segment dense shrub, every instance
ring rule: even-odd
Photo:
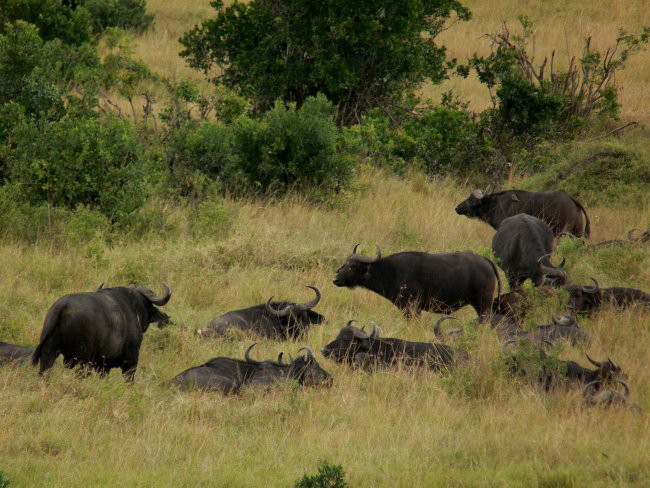
[[[313,475],[305,475],[295,483],[294,488],[350,488],[350,486],[344,479],[345,474],[341,465],[330,464],[328,461],[323,461],[318,468],[318,473]]]
[[[113,220],[120,218],[142,205],[146,197],[144,156],[142,149],[130,125],[124,122],[110,118],[103,120],[96,118],[65,118],[60,121],[42,124],[37,121],[26,122],[14,128],[9,137],[13,147],[6,152],[8,177],[17,186],[24,201],[34,204],[44,202],[54,207],[74,208],[82,204],[100,211]]]
[[[140,33],[145,32],[152,24],[154,19],[153,15],[147,14],[146,5],[146,0],[86,0],[80,3],[90,12],[93,31],[98,33],[103,31],[110,27],[118,27],[125,30],[133,30]]]
[[[381,0],[354,2],[347,0],[300,0],[279,3],[267,0],[234,3],[224,8],[224,2],[219,0],[212,3],[217,12],[216,18],[207,20],[180,39],[185,48],[182,54],[192,66],[207,73],[214,67],[219,67],[218,79],[228,87],[253,100],[257,110],[267,110],[277,100],[301,104],[310,96],[323,92],[337,107],[337,120],[347,124],[354,123],[371,108],[385,104],[416,88],[426,79],[439,83],[446,75],[446,49],[436,44],[436,38],[453,15],[462,20],[469,19],[470,13],[458,0],[420,0],[404,2]]]

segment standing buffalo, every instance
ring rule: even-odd
[[[358,243],[343,266],[339,268],[333,281],[336,286],[353,288],[359,286],[371,290],[389,300],[399,308],[408,317],[413,313],[418,314],[423,310],[439,313],[454,311],[466,305],[471,305],[477,312],[481,320],[487,317],[490,311],[496,285],[500,294],[501,285],[496,266],[485,257],[469,252],[460,252],[440,254],[431,254],[423,252],[402,252],[382,258],[379,248],[376,257],[372,258],[357,254]]]
[[[574,313],[589,313],[608,303],[620,308],[625,308],[638,303],[650,308],[650,294],[637,289],[620,287],[600,288],[598,282],[593,278],[594,286],[573,285],[566,286],[565,289],[569,293],[568,310]]]
[[[355,320],[350,320],[340,331],[336,338],[322,349],[323,355],[338,362],[367,365],[370,361],[381,365],[394,366],[400,363],[409,366],[427,367],[434,370],[439,370],[453,364],[455,353],[463,356],[465,355],[444,344],[435,344],[427,342],[416,342],[393,338],[379,337],[378,328],[373,324],[373,331],[369,334],[351,325]]]
[[[59,299],[52,305],[47,314],[39,343],[32,357],[32,362],[35,366],[40,361],[39,375],[51,368],[59,354],[63,354],[65,366],[70,368],[80,365],[87,365],[103,375],[113,368],[120,368],[127,381],[132,381],[137,368],[140,348],[143,337],[150,323],[157,322],[160,329],[169,323],[169,316],[159,310],[155,306],[165,306],[171,297],[171,288],[165,283],[165,294],[159,298],[150,289],[143,287],[124,287],[102,288],[94,292],[79,293],[67,295]]]
[[[0,366],[13,363],[26,363],[33,353],[33,349],[23,346],[1,342],[0,343]]]
[[[511,290],[520,288],[526,279],[530,279],[535,286],[547,285],[556,286],[564,285],[567,280],[567,274],[563,269],[564,259],[559,267],[553,267],[549,260],[554,248],[554,238],[551,229],[544,221],[532,216],[522,213],[503,220],[493,238],[492,243],[492,248],[506,274]]]
[[[480,219],[491,225],[494,229],[498,229],[502,221],[506,218],[522,213],[534,216],[546,222],[550,227],[555,238],[566,232],[579,237],[583,236],[587,238],[590,236],[590,222],[587,214],[582,204],[578,201],[562,191],[530,192],[519,190],[509,190],[485,195],[481,190],[474,190],[467,199],[459,204],[455,209],[458,214]]]
[[[322,385],[331,386],[332,378],[317,362],[310,348],[301,348],[306,350],[306,355],[298,358],[287,364],[281,362],[282,354],[278,357],[278,361],[257,361],[250,358],[250,351],[256,344],[252,344],[246,351],[244,361],[225,357],[219,357],[212,359],[200,366],[191,368],[181,373],[172,380],[172,385],[185,390],[194,389],[205,391],[217,391],[225,394],[238,393],[244,385],[255,385],[272,386],[284,380],[293,380],[306,387]]]
[[[237,329],[247,332],[252,332],[263,337],[286,340],[291,339],[296,339],[303,335],[311,325],[324,323],[325,317],[311,310],[320,302],[321,294],[315,286],[307,286],[315,292],[315,296],[311,301],[304,303],[298,303],[285,301],[279,302],[273,302],[272,297],[264,304],[257,305],[246,309],[232,311],[212,320],[206,328],[198,329],[197,334],[201,337],[223,336],[227,334],[230,329]]]

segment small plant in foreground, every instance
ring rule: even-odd
[[[344,472],[342,466],[331,464],[327,461],[323,461],[318,468],[318,473],[313,475],[305,475],[295,484],[295,488],[350,488],[350,485],[344,480]]]

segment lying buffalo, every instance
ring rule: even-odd
[[[79,293],[67,295],[57,300],[51,307],[46,316],[39,344],[33,354],[32,361],[34,365],[40,362],[39,374],[42,374],[52,366],[59,354],[63,354],[65,366],[70,368],[80,365],[88,366],[103,375],[113,368],[120,368],[127,381],[132,381],[137,368],[141,341],[150,323],[157,322],[160,329],[169,323],[169,316],[159,310],[156,306],[165,306],[171,297],[171,288],[165,283],[165,294],[158,298],[150,289],[143,287],[126,287],[102,288],[94,292]]]
[[[193,389],[205,391],[217,391],[225,394],[238,393],[244,385],[253,385],[272,386],[284,381],[297,381],[301,386],[308,387],[321,385],[330,387],[333,379],[317,362],[310,348],[301,348],[307,353],[288,364],[282,363],[280,354],[277,361],[268,360],[264,361],[257,361],[250,358],[250,351],[256,344],[252,344],[245,353],[245,361],[223,357],[218,357],[210,360],[202,365],[191,368],[181,373],[172,380],[172,385],[178,388],[188,390]]]
[[[23,346],[1,342],[0,343],[0,366],[13,363],[22,363],[27,362],[33,353],[33,349]]]
[[[378,328],[374,325],[370,334],[353,326],[354,320],[350,320],[340,331],[336,338],[322,349],[323,355],[338,362],[353,364],[372,362],[379,365],[394,366],[401,364],[408,366],[428,367],[433,370],[439,370],[451,366],[455,360],[454,356],[466,356],[446,345],[423,342],[416,342],[393,338],[379,337]]]
[[[527,340],[534,344],[553,343],[560,341],[568,341],[573,345],[590,343],[592,339],[591,335],[586,331],[579,327],[574,317],[567,316],[561,317],[552,316],[552,324],[543,324],[532,330],[526,330],[522,328],[516,320],[509,316],[498,314],[492,315],[491,325],[497,336],[502,344]]]
[[[498,229],[504,219],[522,213],[536,217],[546,222],[552,230],[554,236],[557,237],[564,233],[569,233],[578,237],[584,236],[588,238],[590,234],[590,222],[585,209],[581,203],[563,191],[530,192],[519,190],[510,190],[487,194],[478,189],[473,191],[467,199],[459,204],[455,209],[458,214],[480,219],[491,225],[494,229]]]
[[[608,288],[600,288],[598,282],[593,278],[591,278],[595,286],[575,285],[564,286],[569,295],[567,309],[574,313],[588,313],[594,311],[604,305],[610,304],[623,309],[640,303],[650,309],[650,294],[640,290],[631,288],[614,287]]]
[[[286,340],[299,338],[308,330],[311,325],[324,323],[325,318],[311,309],[320,302],[321,294],[315,286],[307,286],[315,292],[315,296],[310,302],[298,303],[286,301],[274,302],[271,297],[266,303],[240,310],[229,312],[211,321],[208,327],[196,330],[199,337],[210,337],[227,335],[229,330],[236,329],[249,333],[253,333],[263,337]]]
[[[563,268],[565,261],[563,260],[559,267],[553,267],[550,261],[550,256],[554,249],[554,239],[552,231],[545,221],[523,213],[511,217],[505,218],[500,225],[492,240],[492,248],[506,274],[511,290],[520,288],[526,279],[530,279],[535,286],[547,285],[552,286],[564,285],[567,280],[567,275]]]
[[[638,237],[634,237],[634,233],[639,230],[635,228],[628,231],[627,236],[627,240],[619,239],[615,239],[603,241],[587,246],[591,249],[597,249],[607,247],[616,246],[620,246],[625,244],[650,243],[650,230],[647,230],[642,233]]]
[[[623,393],[615,390],[605,389],[602,386],[603,381],[597,380],[589,383],[585,386],[582,392],[584,400],[582,408],[597,407],[618,407],[629,408],[641,414],[643,409],[638,405],[630,402],[629,397],[630,393],[629,386],[623,381],[617,380],[616,383],[622,385],[624,389]]]
[[[372,258],[357,254],[358,243],[343,266],[339,268],[333,281],[336,286],[353,288],[359,286],[371,290],[392,302],[408,317],[413,313],[418,314],[423,310],[439,313],[446,313],[457,310],[466,305],[471,305],[482,320],[489,315],[496,285],[500,294],[501,284],[496,267],[488,258],[469,252],[460,252],[440,254],[431,254],[423,252],[402,252],[382,258],[379,248],[376,257]]]

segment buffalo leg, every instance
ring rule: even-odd
[[[46,371],[52,367],[58,356],[60,352],[49,342],[44,343],[41,348],[39,367],[39,375],[43,375]]]

